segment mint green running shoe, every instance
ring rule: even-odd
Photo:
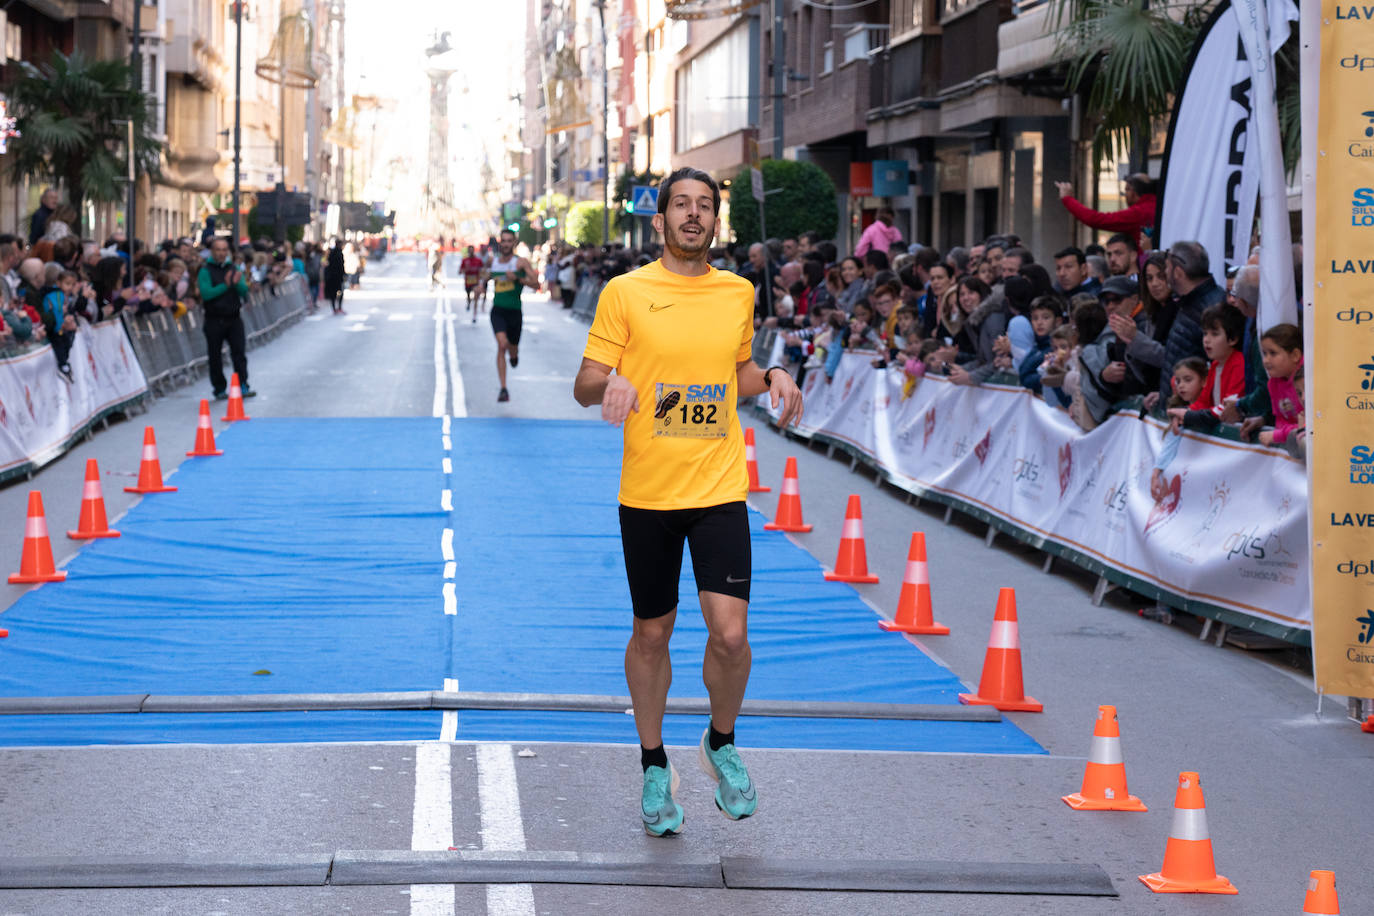
[[[747,770],[732,743],[714,751],[710,749],[708,739],[709,729],[703,733],[699,746],[699,760],[702,770],[718,783],[714,796],[718,808],[729,818],[738,820],[748,817],[755,813],[757,802],[756,792]]]
[[[673,836],[681,832],[684,822],[683,808],[675,802],[673,795],[679,787],[679,774],[670,763],[667,769],[651,765],[644,773],[641,803],[641,811],[644,829],[647,834],[654,837]]]

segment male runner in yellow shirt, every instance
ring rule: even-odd
[[[732,820],[755,812],[756,791],[734,745],[734,724],[743,699],[751,664],[747,625],[751,555],[746,505],[747,479],[742,431],[736,412],[736,400],[770,391],[774,407],[783,401],[782,426],[801,415],[802,397],[793,379],[781,368],[760,369],[752,360],[753,288],[745,279],[710,267],[707,256],[715,234],[721,192],[705,172],[683,167],[662,181],[654,227],[666,241],[661,260],[609,281],[602,292],[574,388],[575,399],[584,406],[601,403],[603,419],[625,430],[619,503],[622,542],[635,619],[624,662],[645,773],[640,807],[645,831],[653,836],[675,835],[683,828],[683,811],[673,798],[678,778],[663,749],[661,728],[671,676],[669,641],[674,627],[684,540],[690,548],[702,611],[709,633],[702,674],[710,696],[711,720],[699,746],[699,762],[716,784],[715,803]]]

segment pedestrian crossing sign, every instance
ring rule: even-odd
[[[634,186],[632,195],[633,211],[635,215],[652,216],[658,212],[658,188],[651,186]]]

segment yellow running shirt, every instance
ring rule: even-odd
[[[655,262],[609,281],[602,290],[583,356],[614,368],[637,388],[640,409],[626,420],[619,501],[630,508],[668,510],[708,507],[746,499],[748,485],[741,427],[736,416],[737,363],[751,358],[753,334],[753,287],[746,279],[714,269],[699,277],[681,276]]]

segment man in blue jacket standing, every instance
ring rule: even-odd
[[[245,330],[240,311],[249,291],[247,280],[231,259],[228,239],[217,237],[211,243],[210,258],[200,270],[197,281],[204,312],[204,332],[206,337],[209,374],[215,399],[222,400],[228,396],[222,361],[222,346],[228,341],[233,369],[238,375],[243,397],[255,396],[248,383]]]

